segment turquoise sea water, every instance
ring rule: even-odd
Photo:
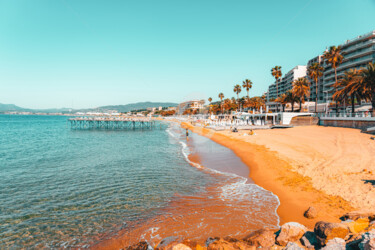
[[[186,161],[181,151],[181,145],[168,134],[165,129],[125,131],[75,131],[70,129],[67,123],[67,117],[57,116],[32,116],[0,115],[0,248],[15,247],[49,247],[80,246],[94,242],[100,234],[115,230],[133,220],[140,220],[157,214],[175,194],[190,195],[202,191],[207,184],[214,182],[214,177],[191,167]]]

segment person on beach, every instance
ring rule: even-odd
[[[187,127],[186,130],[186,139],[188,140],[189,133]]]

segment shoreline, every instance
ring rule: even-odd
[[[277,210],[280,220],[281,225],[291,221],[300,223],[311,229],[314,227],[315,223],[322,220],[334,222],[340,222],[339,218],[344,214],[351,211],[356,210],[349,202],[338,196],[329,195],[313,187],[311,179],[292,171],[291,163],[279,157],[277,153],[268,149],[264,146],[246,142],[242,140],[231,138],[226,135],[216,132],[210,129],[194,126],[182,121],[181,126],[189,129],[195,133],[209,138],[215,142],[232,150],[248,167],[250,171],[249,177],[259,186],[274,193],[279,199],[280,204]],[[308,219],[303,216],[304,212],[312,205],[321,213],[314,219]]]

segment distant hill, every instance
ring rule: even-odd
[[[133,110],[137,110],[144,109],[151,107],[174,107],[178,105],[177,103],[163,102],[137,102],[139,103],[134,103],[123,105],[112,105],[97,107],[98,108],[82,109],[57,108],[45,109],[28,109],[17,106],[13,104],[0,104],[0,112],[15,112],[13,111],[22,112],[33,112],[54,113],[66,113],[73,112],[71,113],[80,112],[105,112],[115,110],[119,112],[128,112]]]
[[[0,103],[0,112],[10,112],[14,111],[23,112],[28,112],[32,111],[31,109],[27,109],[17,106],[13,104],[4,104]]]
[[[161,106],[162,107],[174,107],[178,105],[177,103],[163,102],[137,102],[139,103],[135,103],[123,105],[112,105],[99,107],[96,109],[95,110],[99,111],[112,110],[116,110],[119,112],[128,112],[134,110],[138,110],[145,109],[150,107],[154,107],[157,108]]]

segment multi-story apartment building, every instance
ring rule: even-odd
[[[177,108],[178,114],[183,114],[185,110],[189,109],[194,110],[199,110],[203,109],[203,106],[205,102],[204,100],[190,100],[192,101],[187,101],[179,104]]]
[[[293,81],[297,79],[302,77],[306,77],[307,66],[303,65],[298,65],[284,75],[281,80],[278,81],[277,89],[276,86],[276,81],[275,83],[270,85],[268,91],[268,96],[270,101],[276,99],[277,97],[277,92],[279,97],[281,95],[292,89],[293,85]]]
[[[368,33],[347,41],[341,45],[342,49],[342,54],[344,58],[342,62],[337,69],[337,76],[339,80],[343,76],[345,72],[351,69],[357,69],[364,68],[370,62],[375,62],[375,30]],[[324,102],[332,102],[332,96],[335,91],[333,84],[335,83],[335,78],[334,69],[329,65],[325,65],[324,74],[323,84]]]
[[[323,83],[324,79],[324,74],[323,76],[319,78],[317,86],[318,88],[318,103],[323,103],[324,101]],[[309,99],[313,102],[315,102],[316,98],[316,83],[314,79],[310,79],[310,78],[307,74],[307,78],[310,83],[310,95]],[[324,62],[322,54],[309,60],[307,64],[307,69],[312,65],[315,63],[318,63],[322,65],[322,67]]]

